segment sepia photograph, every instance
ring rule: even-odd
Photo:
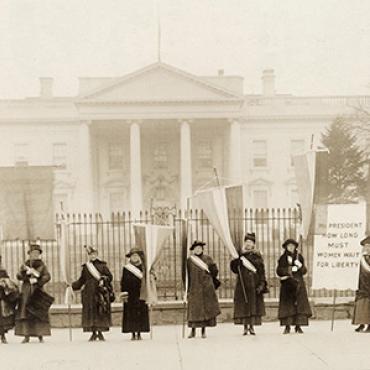
[[[0,0],[0,369],[6,370],[370,370],[370,1],[354,0]]]

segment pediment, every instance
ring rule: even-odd
[[[261,186],[270,187],[273,183],[273,182],[268,180],[264,178],[258,178],[253,180],[252,179],[249,183],[248,181],[248,186],[255,186],[253,187]]]
[[[238,101],[243,99],[237,94],[215,84],[207,82],[201,78],[162,63],[156,63],[133,73],[120,78],[111,80],[107,83],[80,97],[79,102],[84,103],[95,102],[93,103],[106,102],[163,102],[180,101],[184,102],[209,101],[213,102],[222,101]]]

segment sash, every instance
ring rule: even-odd
[[[140,280],[143,278],[143,274],[141,270],[132,264],[130,263],[129,263],[124,266],[124,267]]]
[[[205,272],[210,273],[208,266],[205,262],[198,257],[194,255],[191,255],[190,258],[191,261],[197,266],[204,271],[207,271]]]
[[[370,273],[370,267],[366,261],[364,255],[361,259],[360,264],[361,262],[361,267],[368,273]]]
[[[87,266],[88,270],[90,273],[96,280],[100,281],[101,277],[101,275],[100,273],[93,264],[93,263],[89,261],[89,262],[86,263],[86,268]]]
[[[257,272],[257,270],[253,264],[244,256],[241,256],[240,259],[242,262],[243,266],[252,272],[255,273]]]

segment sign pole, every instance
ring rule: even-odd
[[[333,296],[333,302],[332,313],[331,328],[332,333],[334,329],[335,310],[336,300],[337,295],[337,291],[338,290],[334,289]]]

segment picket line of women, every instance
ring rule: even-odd
[[[2,343],[8,343],[5,334],[15,326],[15,335],[24,337],[22,343],[28,343],[31,337],[36,337],[42,343],[45,336],[51,335],[48,311],[53,300],[43,288],[51,278],[45,263],[41,260],[42,248],[33,243],[28,251],[29,257],[20,268],[16,278],[22,283],[21,289],[12,281],[4,268],[0,268],[0,337]],[[256,335],[255,326],[262,325],[262,318],[265,314],[264,294],[269,293],[263,257],[256,247],[255,233],[247,233],[238,258],[234,259],[230,262],[230,269],[236,276],[236,283],[234,293],[234,324],[243,326],[242,335]],[[221,283],[217,278],[218,269],[212,258],[204,253],[205,242],[195,241],[190,248],[191,254],[187,261],[187,320],[190,331],[188,338],[194,338],[199,327],[202,338],[206,338],[206,327],[216,327],[217,317],[221,312],[216,291]],[[83,264],[79,279],[72,283],[72,289],[76,291],[81,290],[82,302],[82,331],[91,333],[89,341],[105,341],[103,333],[108,331],[112,324],[111,315],[111,304],[115,299],[112,283],[113,277],[106,263],[98,258],[98,250],[91,246],[85,246],[88,262]],[[280,325],[284,327],[283,334],[289,334],[293,326],[296,333],[303,334],[302,326],[307,326],[312,315],[308,299],[307,290],[303,277],[307,272],[303,256],[298,252],[298,242],[292,239],[288,239],[282,244],[283,252],[278,261],[276,273],[281,283],[278,316]],[[128,262],[122,269],[120,297],[123,301],[122,333],[131,333],[131,340],[142,340],[141,334],[150,332],[149,311],[147,304],[144,273],[144,254],[140,249],[134,248],[126,255]],[[356,332],[370,333],[370,237],[366,237],[361,243],[363,250],[360,269],[359,288],[356,294],[354,314],[352,324],[357,325]]]

